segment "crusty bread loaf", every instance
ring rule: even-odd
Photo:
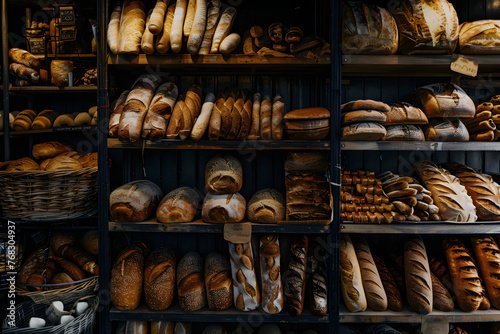
[[[91,152],[93,153],[89,153],[79,158],[78,157],[79,162],[83,165],[84,168],[90,168],[97,167],[98,165],[98,156],[97,152]]]
[[[153,12],[153,9],[150,9],[147,15],[146,22],[146,28],[141,39],[141,49],[144,53],[149,55],[154,53],[155,49],[155,37],[152,32],[148,29],[150,22],[151,16]]]
[[[420,236],[416,236],[405,242],[404,257],[404,264],[407,302],[413,310],[421,314],[427,314],[431,312],[433,307],[433,301],[431,275],[426,249],[423,241]]]
[[[386,117],[385,113],[377,110],[357,110],[353,111],[342,113],[341,118],[342,125],[345,125],[360,122],[374,122],[381,123],[386,121]]]
[[[47,142],[33,145],[32,154],[35,159],[42,159],[51,158],[59,155],[62,153],[71,151],[71,148],[61,143],[54,141]]]
[[[150,181],[144,180],[138,180],[123,185],[111,192],[110,197],[110,218],[115,221],[122,222],[142,221],[149,217],[162,197],[162,191],[157,185]]]
[[[360,267],[358,262],[353,244],[349,235],[342,234],[339,248],[340,266],[340,270],[341,290],[344,302],[348,310],[351,312],[365,311],[367,307],[367,303],[362,283]]]
[[[5,169],[5,171],[27,171],[40,170],[40,166],[33,159],[29,158],[22,158],[12,161],[10,161]]]
[[[70,79],[69,73],[73,72],[74,65],[73,61],[56,59],[51,61],[50,67],[51,81],[54,85],[59,87],[64,86],[71,86],[73,83],[69,81]]]
[[[170,36],[170,40],[171,48],[174,53],[179,53],[181,49],[182,45],[183,30],[184,20],[185,19],[188,0],[176,0],[176,4],[171,29]]]
[[[159,222],[166,223],[176,223],[191,222],[199,212],[201,207],[201,195],[195,190],[188,187],[181,187],[169,192],[162,200],[158,206],[156,213],[156,216]]]
[[[148,307],[154,310],[164,310],[171,306],[174,297],[176,284],[176,259],[174,251],[169,247],[163,247],[155,250],[150,254],[146,262],[144,272],[144,288],[145,300]]]
[[[140,0],[125,0],[122,7],[118,40],[118,54],[125,54],[130,53],[135,54],[139,54],[141,41],[145,28],[145,20],[146,16],[144,10],[144,3]]]
[[[386,120],[380,124],[387,125],[392,125],[411,124],[415,125],[422,124],[428,124],[428,119],[427,117],[420,108],[417,108],[406,102],[400,102],[392,105],[390,110],[385,113],[386,117]]]
[[[66,244],[56,249],[56,254],[60,256],[77,264],[80,268],[89,273],[93,275],[99,275],[99,267],[96,258],[88,253],[81,247],[78,245]]]
[[[342,133],[342,140],[349,141],[355,141],[359,140],[368,141],[375,141],[380,139],[387,135],[386,128],[378,123],[370,122],[361,122],[347,125],[341,129]]]
[[[203,221],[213,223],[237,223],[242,221],[245,217],[246,205],[246,200],[241,194],[237,193],[231,194],[213,195],[208,193],[204,200],[202,208],[202,217]]]
[[[268,188],[260,190],[253,195],[247,205],[247,216],[250,221],[260,223],[276,223],[285,220],[285,201],[283,195],[275,189]]]
[[[429,161],[421,161],[414,164],[413,166],[426,188],[431,191],[432,196],[434,203],[439,209],[439,214],[443,220],[462,222],[473,222],[477,220],[476,211],[471,198],[467,193],[465,187],[461,185],[459,179],[451,174],[446,170],[438,167],[433,163]]]
[[[205,187],[208,192],[212,194],[222,194],[235,193],[241,190],[243,178],[242,171],[242,166],[238,159],[231,155],[216,155],[208,162],[205,168]]]
[[[309,240],[307,236],[295,236],[291,242],[289,258],[289,267],[288,265],[289,272],[286,278],[284,290],[285,302],[285,307],[290,314],[294,316],[298,316],[302,314],[305,301],[305,287],[306,279],[307,257],[308,246]]]
[[[386,126],[387,134],[381,139],[384,141],[425,141],[425,136],[422,130],[419,126],[407,124],[401,125],[394,125]]]
[[[453,311],[454,307],[454,303],[452,297],[448,291],[435,275],[431,272],[432,291],[433,297],[433,307],[438,310],[442,311],[449,312]]]
[[[40,76],[39,72],[31,68],[21,64],[17,63],[11,63],[9,66],[9,70],[10,74],[14,76],[23,80],[25,80],[29,83],[36,84],[40,81]]]
[[[83,270],[77,265],[71,261],[55,255],[49,255],[49,258],[53,260],[58,264],[59,268],[67,274],[69,275],[73,282],[74,281],[79,281],[85,279],[87,276]]]
[[[215,96],[214,94],[210,92],[206,96],[199,116],[196,120],[193,126],[190,136],[191,140],[197,141],[201,139],[208,128],[212,113],[214,108]]]
[[[237,10],[233,7],[228,6],[221,15],[220,19],[214,32],[211,46],[210,53],[218,53],[221,42],[228,36],[230,32],[236,16]]]
[[[219,253],[215,252],[208,254],[205,263],[205,286],[207,293],[207,299],[208,305],[211,310],[218,311],[225,310],[232,306],[233,300],[233,292],[230,263],[227,257]]]
[[[122,9],[122,5],[118,2],[114,6],[107,29],[107,41],[110,49],[113,54],[117,54],[118,50],[118,44],[120,25],[120,21]]]
[[[460,25],[459,32],[459,44],[458,49],[461,54],[498,54],[500,51],[500,20],[479,20],[472,22],[464,22]]]
[[[445,239],[442,243],[451,277],[455,294],[457,298],[458,305],[464,312],[472,312],[478,309],[482,301],[484,294],[479,275],[479,272],[471,255],[459,239]]]
[[[157,0],[155,6],[151,15],[150,23],[147,27],[150,32],[154,35],[157,35],[162,31],[163,27],[164,20],[168,5],[170,1],[171,0]]]
[[[40,68],[41,64],[39,60],[33,55],[27,51],[17,48],[10,48],[8,54],[9,57],[13,62],[17,63],[36,69]]]
[[[471,240],[479,267],[480,267],[485,286],[491,303],[495,308],[500,309],[500,250],[497,244],[491,236],[472,236]]]
[[[149,322],[145,321],[133,321],[129,320],[127,321],[126,322],[125,327],[123,330],[123,334],[144,334],[148,334],[149,330]],[[116,333],[118,334],[122,334],[121,332]]]
[[[235,244],[228,241],[233,285],[233,294],[235,307],[241,311],[250,311],[259,307],[261,296],[255,270],[254,257],[252,251],[252,246],[250,242],[242,244]]]
[[[189,32],[189,36],[187,44],[187,49],[190,54],[195,54],[198,50],[202,42],[205,31],[207,18],[207,4],[206,0],[196,0],[195,7],[195,11],[192,26]]]
[[[117,257],[111,270],[110,293],[111,301],[116,308],[120,310],[132,310],[138,307],[141,298],[143,281],[144,253],[142,249],[137,246],[133,245],[124,249]]]
[[[391,273],[383,260],[378,256],[373,254],[373,259],[377,268],[380,278],[387,296],[388,303],[388,307],[390,310],[398,312],[403,310],[403,304],[401,295],[397,285]]]
[[[97,229],[95,230],[91,230],[84,232],[81,236],[80,234],[79,240],[81,245],[85,250],[86,251],[93,256],[97,257],[99,248],[98,241],[98,231]]]
[[[51,128],[55,120],[59,115],[56,111],[47,109],[48,110],[42,110],[35,118],[32,124],[31,125],[31,129],[46,129]]]
[[[176,3],[171,3],[168,7],[164,20],[163,29],[156,39],[156,49],[159,53],[163,54],[167,52],[170,48],[170,37],[172,25],[174,17]]]
[[[280,243],[277,235],[269,234],[261,236],[260,240],[260,246],[259,250],[260,258],[260,270],[262,293],[262,308],[266,313],[273,314],[279,313],[283,308],[284,297],[283,294],[283,288],[280,271],[281,256],[280,255]]]
[[[83,165],[76,159],[70,157],[64,156],[58,156],[53,158],[52,158],[45,168],[46,171],[68,170],[79,170],[83,168]]]
[[[359,110],[376,110],[384,112],[387,112],[391,110],[390,106],[383,102],[371,100],[357,100],[353,101],[347,102],[341,105],[341,111],[344,112]]]
[[[353,242],[356,255],[360,268],[363,285],[368,305],[372,309],[378,311],[386,311],[388,304],[387,296],[376,266],[372,256],[370,248],[367,242],[363,236],[356,236],[351,236]]]
[[[59,287],[54,287],[54,289],[59,288],[64,288],[69,287],[70,284],[67,283],[72,283],[76,281],[69,275],[65,272],[60,272],[55,275],[52,278],[49,283],[50,284],[59,284],[63,285]]]
[[[206,305],[206,299],[203,269],[203,260],[199,254],[195,252],[189,252],[182,257],[177,268],[177,287],[179,303],[182,310],[186,312],[192,312],[202,308]]]
[[[441,142],[448,141],[469,141],[470,138],[468,130],[459,118],[445,118],[443,119],[431,119],[428,126],[425,127],[425,137],[427,141],[437,141]]]

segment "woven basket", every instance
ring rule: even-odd
[[[0,204],[3,216],[9,218],[29,220],[45,220],[63,218],[67,219],[80,217],[95,210],[97,206],[97,167],[71,171],[18,171],[0,172]]]
[[[49,304],[54,301],[61,301],[64,303],[71,303],[85,296],[90,295],[98,291],[98,276],[94,276],[77,282],[69,283],[41,285],[37,285],[35,287],[52,288],[58,288],[44,291],[28,291],[27,286],[34,287],[35,285],[26,285],[18,283],[16,286],[16,291],[18,295],[30,298],[35,304]]]
[[[17,305],[15,313],[15,323],[16,327],[10,327],[8,322],[9,318],[5,319],[2,326],[2,333],[7,334],[89,334],[93,334],[93,325],[96,313],[99,303],[99,298],[96,296],[86,296],[73,303],[64,303],[66,310],[73,309],[77,302],[85,300],[90,305],[85,312],[70,322],[63,325],[52,326],[48,326],[36,329],[28,327],[30,318],[35,317],[46,318],[45,311],[48,306],[47,304],[35,304],[30,301],[26,301]]]

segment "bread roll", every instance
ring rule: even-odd
[[[239,34],[235,33],[231,33],[223,39],[220,45],[219,50],[221,54],[227,54],[231,53],[236,50],[236,49],[239,45],[241,41],[241,38]]]
[[[458,49],[461,54],[498,54],[500,51],[500,20],[479,20],[472,22],[463,22],[459,28],[459,44]]]
[[[245,217],[246,201],[244,197],[238,193],[231,194],[213,195],[208,193],[204,200],[202,210],[202,217],[203,221],[213,223],[237,223],[242,221]]]
[[[94,257],[88,253],[81,247],[77,245],[66,244],[56,249],[56,254],[77,264],[80,268],[89,273],[93,275],[99,275],[99,267]]]
[[[229,246],[229,250],[233,283],[233,289],[234,303],[237,309],[241,311],[250,311],[258,308],[261,297],[255,271],[254,259],[252,251],[252,246],[250,242],[242,244],[235,244],[228,242]]]
[[[69,147],[61,143],[55,141],[46,142],[34,145],[32,150],[32,154],[35,159],[42,159],[51,158],[59,155],[65,152],[72,151]]]
[[[250,221],[257,223],[277,223],[285,220],[285,201],[283,195],[278,191],[276,189],[266,188],[255,193],[247,204],[247,214]]]
[[[182,223],[194,221],[195,216],[199,213],[201,205],[201,196],[197,191],[188,187],[181,187],[169,192],[162,200],[158,206],[156,213],[156,216],[159,222],[164,223]]]
[[[493,307],[500,309],[500,250],[497,244],[491,236],[471,236],[471,242],[475,252],[477,261],[481,270],[482,275],[489,298]]]
[[[420,236],[416,236],[405,243],[404,256],[405,281],[406,285],[406,294],[408,303],[412,309],[421,314],[427,314],[431,312],[433,307],[433,303],[431,275],[426,249],[423,241]]]
[[[110,193],[110,217],[113,221],[122,222],[133,222],[145,220],[149,217],[162,197],[162,191],[157,185],[152,182],[145,180],[140,180],[136,181],[133,181],[121,186]]]
[[[169,247],[163,247],[155,250],[150,254],[146,262],[144,272],[144,291],[146,303],[148,307],[154,310],[164,310],[170,307],[174,297],[176,284],[176,259],[174,251]]]
[[[186,15],[187,3],[188,0],[177,0],[176,3],[174,15],[171,28],[170,39],[171,48],[174,53],[179,53],[181,49],[182,45],[183,29],[184,20]]]
[[[69,275],[73,282],[74,281],[79,281],[85,279],[87,275],[86,276],[85,272],[81,269],[74,263],[61,257],[54,255],[50,255],[49,258],[55,261],[58,265],[65,273]],[[61,276],[60,279],[62,278]]]
[[[345,305],[350,312],[364,311],[367,307],[367,303],[362,283],[361,272],[353,244],[349,236],[344,234],[341,237],[339,252],[340,256],[340,268],[341,290]]]
[[[203,270],[203,260],[199,254],[195,252],[189,252],[182,257],[177,268],[177,288],[180,308],[186,312],[192,312],[202,308],[206,305],[206,299]]]
[[[42,66],[40,62],[35,56],[28,52],[28,51],[17,48],[10,48],[8,54],[9,57],[13,62],[18,63],[31,68],[38,69]]]
[[[461,241],[457,239],[445,239],[442,243],[449,269],[458,305],[464,312],[475,312],[479,307],[484,295],[478,270],[472,257]]]
[[[87,125],[91,125],[92,121],[92,118],[88,112],[81,112],[74,115],[74,121],[76,126]]]
[[[141,298],[143,281],[144,257],[143,250],[137,246],[133,245],[124,249],[116,258],[111,271],[110,292],[111,301],[116,308],[120,310],[132,310],[138,307]]]
[[[156,50],[160,53],[164,54],[169,50],[170,46],[170,37],[171,31],[175,10],[175,3],[171,3],[168,7],[166,15],[164,21],[163,29],[156,39]]]
[[[241,190],[243,177],[242,174],[242,166],[238,159],[230,155],[216,155],[208,162],[205,168],[205,189],[211,194],[222,194],[235,193]]]
[[[216,29],[219,18],[219,14],[221,6],[221,2],[218,0],[210,0],[208,4],[207,16],[206,27],[201,45],[199,51],[199,55],[206,55],[210,53],[213,35]]]
[[[216,29],[213,36],[210,53],[218,53],[221,42],[228,36],[230,32],[236,16],[237,10],[233,7],[227,7],[222,14],[219,21]]]
[[[26,109],[22,111],[16,116],[12,125],[12,129],[15,131],[25,131],[30,129],[32,123],[36,116],[36,114],[33,110],[27,109]]]
[[[233,292],[230,263],[227,257],[219,253],[215,252],[208,254],[205,263],[205,286],[207,293],[207,299],[210,310],[217,311],[226,310],[231,307],[233,300]]]
[[[271,314],[278,314],[283,308],[283,289],[280,271],[280,243],[277,235],[268,234],[270,235],[263,235],[260,239],[260,246],[259,250],[260,258],[260,268],[262,292],[262,307],[265,312]]]
[[[194,17],[191,28],[189,32],[189,38],[187,44],[187,49],[190,54],[195,54],[200,47],[204,34],[206,26],[207,16],[207,5],[206,0],[190,0],[192,1],[196,1]]]
[[[117,54],[118,50],[118,44],[120,25],[121,14],[122,10],[122,6],[120,2],[117,2],[114,7],[108,24],[107,33],[107,41],[110,49],[113,54]]]
[[[163,28],[165,15],[169,4],[170,0],[157,0],[155,6],[151,15],[150,23],[147,27],[150,32],[154,35],[158,35],[162,30]]]
[[[122,9],[120,20],[120,26],[118,40],[118,54],[139,54],[140,51],[141,39],[144,33],[145,27],[145,20],[146,16],[144,10],[144,3],[140,0],[125,0]]]

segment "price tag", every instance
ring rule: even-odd
[[[60,37],[59,37],[61,41],[72,41],[76,40],[76,28],[74,27],[70,27],[66,28],[62,28],[60,31]]]
[[[478,67],[478,63],[477,59],[469,58],[462,55],[456,54],[452,55],[451,63],[450,67],[452,71],[465,75],[473,77],[477,77]]]
[[[60,21],[59,24],[62,25],[74,25],[75,23],[75,15],[74,8],[72,7],[60,7],[59,12]]]
[[[422,323],[422,327],[421,329],[423,334],[447,334],[449,331],[449,324],[448,320],[446,316],[427,316],[423,318]]]
[[[224,240],[234,243],[246,243],[251,241],[252,229],[251,224],[247,223],[226,223],[224,226]]]
[[[36,38],[28,37],[30,53],[39,55],[41,54],[45,54],[45,42],[44,38]]]

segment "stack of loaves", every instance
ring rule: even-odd
[[[146,15],[144,3],[140,0],[125,0],[122,6],[119,2],[115,5],[108,25],[107,38],[110,49],[114,54],[139,54],[141,49],[145,54],[152,54],[156,51],[164,55],[170,48],[174,53],[179,53],[184,48],[191,54],[201,54],[230,53],[236,49],[241,39],[239,35],[235,33],[230,34],[237,12],[234,7],[228,7],[223,10],[221,2],[217,0],[178,0],[169,4],[170,0],[157,0],[155,5]]]
[[[329,223],[331,216],[331,205],[330,184],[326,175],[328,167],[328,160],[325,155],[317,153],[305,153],[292,153],[288,155],[285,164],[285,168],[286,174],[285,178],[286,194],[286,221],[292,221],[296,220],[307,221],[309,220]]]
[[[215,155],[207,164],[205,168],[205,188],[208,193],[205,197],[202,209],[202,217],[203,221],[213,223],[236,223],[240,222],[244,219],[246,210],[246,199],[237,191],[241,190],[243,178],[242,166],[239,160],[233,156],[229,155]]]
[[[386,113],[392,109],[386,104],[382,102],[370,100],[358,100],[345,103],[341,107],[341,116],[342,128],[341,132],[342,140],[348,141],[353,140],[375,141],[380,139],[387,135],[386,128],[380,124],[386,121]]]
[[[326,138],[330,129],[330,114],[329,110],[319,107],[314,108],[309,108],[293,110],[285,114],[284,118],[286,131],[288,138],[299,140],[321,140]]]
[[[500,131],[498,128],[500,125],[500,95],[496,95],[491,97],[486,101],[479,104],[476,108],[476,112],[473,118],[463,120],[463,122],[467,128],[467,129],[470,134],[470,140],[479,141],[497,141],[500,137]]]
[[[40,61],[36,57],[30,53],[24,50],[17,48],[11,48],[9,51],[9,57],[12,62],[9,66],[9,70],[10,74],[14,77],[14,86],[28,86],[40,83],[40,74],[39,72],[41,65]]]
[[[438,83],[419,88],[408,97],[407,102],[416,107],[421,109],[429,119],[429,124],[424,131],[426,140],[431,141],[469,141],[469,133],[460,118],[473,118],[475,114],[475,107],[473,101],[461,87],[450,83],[443,84]]]
[[[386,128],[387,134],[381,139],[385,141],[425,141],[425,136],[420,126],[428,124],[428,119],[421,109],[415,107],[406,102],[393,104],[388,112],[385,113],[387,119],[382,123]]]

